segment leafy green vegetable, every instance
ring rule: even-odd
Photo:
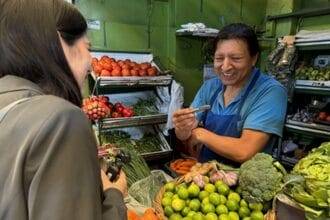
[[[134,103],[133,108],[135,115],[140,116],[150,115],[159,113],[155,106],[155,98],[152,98],[148,99],[139,99],[139,100],[135,105]]]
[[[274,160],[270,155],[263,153],[257,153],[254,157],[247,161],[242,164],[239,171],[239,185],[242,190],[242,194],[243,198],[249,202],[255,203],[256,202],[260,202],[262,203],[271,201],[274,197],[281,189],[283,182],[283,177],[287,174],[285,170],[280,163],[274,161]]]
[[[305,157],[298,162],[293,169],[292,173],[294,174],[303,176],[305,181],[298,183],[289,184],[285,192],[291,196],[295,200],[299,203],[301,207],[305,209],[307,219],[325,219],[330,217],[330,142],[326,142],[328,143],[324,143],[319,147],[314,149]]]

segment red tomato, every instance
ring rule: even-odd
[[[124,69],[123,67],[122,72],[122,76],[130,76],[131,74],[130,75],[130,70],[128,69]]]
[[[157,69],[154,67],[150,67],[152,68],[147,69],[147,72],[148,76],[153,76],[157,75]]]
[[[112,76],[121,76],[121,68],[119,67],[117,67],[113,69],[111,73]]]
[[[105,69],[104,68],[101,72],[100,76],[111,76],[111,72]]]
[[[131,76],[139,76],[139,70],[135,69],[131,69],[130,72]]]
[[[96,63],[98,64],[95,64],[93,69],[95,73],[95,74],[99,75],[101,72],[103,68],[100,64]]]
[[[144,69],[140,69],[139,72],[139,76],[146,76],[147,75],[147,71]]]

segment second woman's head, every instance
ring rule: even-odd
[[[74,6],[62,0],[9,0],[11,1],[0,0],[1,4],[0,17],[0,55],[0,77],[7,75],[15,75],[29,80],[37,84],[48,94],[52,94],[66,99],[77,105],[81,105],[81,96],[80,89],[90,67],[89,41],[86,37],[87,24],[84,18]]]

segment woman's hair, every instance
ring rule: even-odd
[[[0,77],[7,75],[15,75],[29,80],[40,86],[46,94],[52,94],[63,98],[80,107],[82,99],[80,89],[77,83],[66,59],[59,38],[59,33],[67,44],[71,45],[86,33],[87,27],[86,21],[79,11],[73,5],[61,0],[0,0]]]
[[[249,26],[245,24],[241,23],[234,23],[226,26],[221,29],[217,36],[215,40],[214,47],[214,53],[216,49],[218,42],[225,40],[235,39],[244,41],[247,44],[250,56],[254,56],[258,54],[260,50],[258,40],[254,30]]]

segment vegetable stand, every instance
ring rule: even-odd
[[[92,90],[92,95],[105,95],[110,102],[119,105],[125,106],[132,111],[132,115],[126,117],[121,114],[114,114],[96,121],[96,131],[100,145],[110,143],[120,147],[133,147],[142,156],[147,160],[155,160],[161,158],[168,157],[172,151],[164,136],[160,125],[166,123],[168,119],[166,102],[157,89],[160,87],[169,89],[172,81],[172,75],[162,69],[157,61],[151,53],[136,53],[104,51],[95,51],[91,53],[94,60],[101,62],[104,58],[109,60],[109,69],[104,63],[105,68],[96,69],[99,63],[94,63],[92,72],[89,79]],[[118,67],[119,71],[115,72]],[[153,73],[152,69],[156,70]],[[126,65],[128,71],[126,72]]]

